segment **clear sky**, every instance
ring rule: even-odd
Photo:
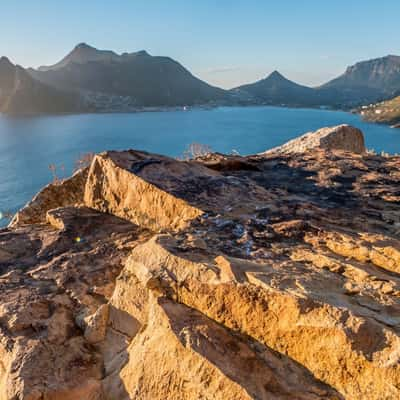
[[[118,52],[145,50],[154,55],[167,55],[179,61],[197,76],[213,84],[225,87],[231,87],[259,79],[276,69],[291,79],[304,84],[317,85],[343,72],[346,66],[358,61],[393,54],[400,54],[400,0],[273,0],[139,0],[40,0],[4,1],[0,4],[0,55],[6,55],[14,62],[26,67],[55,63],[81,41],[102,49],[111,49]]]

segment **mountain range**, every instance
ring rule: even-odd
[[[266,78],[254,83],[237,87],[233,91],[249,102],[276,105],[301,106],[326,106],[347,109],[393,97],[400,91],[400,56],[389,55],[381,58],[360,62],[347,68],[342,75],[321,86],[313,88],[300,85],[285,78],[276,70]]]
[[[16,114],[78,112],[108,112],[131,111],[146,107],[167,107],[201,105],[245,105],[256,104],[283,105],[295,107],[318,107],[322,106],[347,109],[391,98],[400,91],[400,57],[392,55],[358,63],[350,67],[339,77],[321,86],[314,88],[300,85],[287,79],[277,71],[257,82],[226,90],[212,86],[194,76],[178,62],[168,57],[152,56],[143,50],[138,52],[118,54],[108,50],[99,50],[82,42],[59,62],[53,65],[27,69],[14,65],[5,57],[0,59],[0,112]]]
[[[111,99],[110,106],[118,108],[125,106],[149,107],[154,106],[170,106],[203,104],[212,101],[223,100],[226,96],[225,91],[211,86],[195,77],[179,63],[168,57],[151,56],[145,50],[134,53],[126,53],[119,55],[111,51],[100,51],[83,43],[78,46],[60,62],[52,66],[41,67],[37,70],[28,70],[32,77],[45,84],[63,90],[73,90],[84,95],[89,107],[103,107],[102,102]]]

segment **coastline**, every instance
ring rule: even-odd
[[[203,104],[188,106],[163,106],[141,107],[133,108],[129,110],[99,110],[83,111],[69,112],[47,113],[5,113],[0,111],[0,116],[15,118],[51,117],[61,116],[88,115],[127,114],[167,112],[187,112],[195,110],[199,110],[208,111],[224,107],[229,108],[249,108],[253,107],[268,108],[295,109],[299,110],[334,111],[350,113],[355,113],[350,109],[329,107],[325,106],[305,106],[297,105],[297,106],[282,104],[255,104]]]
[[[14,211],[25,204],[34,193],[51,179],[48,164],[65,165],[68,172],[77,156],[86,152],[100,152],[106,149],[117,149],[134,147],[157,153],[163,152],[173,157],[181,155],[187,145],[194,142],[210,145],[214,151],[229,152],[234,148],[241,154],[253,154],[276,146],[287,140],[323,125],[353,124],[365,131],[369,147],[379,152],[384,151],[391,154],[400,153],[400,136],[386,125],[369,123],[362,120],[359,115],[341,110],[311,108],[299,108],[265,105],[230,106],[221,105],[210,108],[195,106],[183,111],[181,107],[155,108],[137,111],[133,113],[90,113],[16,117],[0,114],[0,135],[3,139],[3,147],[0,142],[0,161],[4,161],[2,176],[0,180],[0,212]],[[9,154],[19,154],[22,143],[29,146],[28,154],[19,158],[17,163],[6,165]],[[8,179],[15,175],[19,167],[20,172],[29,170],[30,176],[29,180],[23,172],[17,174],[17,178]],[[47,145],[56,137],[60,145],[54,148]],[[34,122],[28,131],[23,118],[27,123]],[[14,143],[14,148],[7,147],[7,142]],[[144,117],[149,111],[157,114]],[[212,111],[207,115],[199,111]],[[38,156],[31,155],[34,148]],[[21,188],[33,187],[26,191]],[[185,116],[182,112],[192,112]],[[58,117],[65,116],[65,121]],[[163,121],[160,125],[156,121]]]

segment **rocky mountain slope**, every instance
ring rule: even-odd
[[[29,73],[21,67],[13,64],[3,56],[0,60],[0,112],[11,114],[27,114],[50,113],[76,112],[85,110],[83,103],[82,105],[78,95],[70,92],[59,90],[48,85],[42,83],[31,77]]]
[[[100,50],[81,42],[68,55],[54,65],[25,70],[17,65],[12,78],[7,77],[9,66],[0,67],[0,81],[13,81],[12,88],[7,83],[3,88],[0,83],[0,112],[11,113],[108,112],[132,112],[148,107],[170,107],[194,105],[284,105],[292,107],[316,107],[325,106],[335,108],[349,109],[391,98],[400,91],[400,56],[389,56],[358,63],[348,68],[343,75],[319,87],[313,88],[297,84],[283,77],[279,72],[275,71],[264,79],[251,84],[243,85],[228,91],[210,85],[194,76],[178,62],[168,57],[152,56],[143,50],[139,52],[118,54],[109,50]],[[10,62],[3,58],[1,63],[6,64]]]
[[[327,106],[346,109],[393,97],[400,89],[400,56],[390,56],[361,62],[349,67],[342,75],[319,87],[313,88],[297,84],[285,78],[277,71],[260,81],[233,89],[233,93],[244,101],[256,103],[295,106]]]
[[[170,106],[204,104],[212,102],[222,101],[229,97],[229,93],[221,89],[213,87],[195,77],[179,63],[168,57],[151,56],[144,51],[119,55],[111,51],[98,50],[86,44],[80,44],[68,55],[61,61],[53,66],[39,68],[39,70],[29,70],[32,76],[46,84],[62,89],[73,89],[83,94],[86,100],[95,109],[101,110],[105,107],[106,112],[111,107],[119,108],[126,106],[136,107],[147,106]]]
[[[113,51],[105,50],[100,50],[90,46],[85,43],[80,43],[67,55],[63,59],[57,63],[53,65],[49,66],[42,66],[37,69],[43,72],[47,71],[51,71],[58,70],[67,66],[70,64],[86,64],[92,62],[118,62],[123,59]],[[127,56],[127,53],[122,56]],[[137,54],[136,52],[131,55]]]
[[[349,96],[358,95],[362,97],[373,97],[374,93],[377,98],[384,96],[387,98],[393,97],[394,94],[400,90],[400,56],[389,55],[385,57],[359,62],[352,66],[348,67],[344,74],[337,78],[329,82],[322,87],[327,88],[334,88],[342,90]]]
[[[138,151],[108,152],[97,155],[92,164],[61,184],[50,184],[17,214],[9,228],[0,230],[0,399],[58,400],[165,399],[355,399],[397,399],[400,395],[399,339],[400,312],[400,157],[381,157],[365,152],[361,131],[344,126],[326,129],[299,139],[299,147],[292,143],[288,153],[283,146],[271,152],[246,157],[211,154],[195,160],[182,161]]]
[[[400,56],[388,55],[388,56],[360,62],[352,66],[348,67],[344,74],[320,87],[319,90],[334,90],[341,95],[341,101],[349,106],[353,106],[366,105],[387,99],[393,98],[400,90]]]

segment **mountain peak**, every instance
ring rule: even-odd
[[[43,66],[38,69],[41,71],[56,70],[65,67],[71,63],[80,64],[86,64],[90,62],[99,61],[117,61],[121,57],[112,51],[106,50],[100,50],[87,44],[83,42],[75,46],[73,50],[65,57],[59,62],[54,65],[50,66]]]
[[[14,66],[8,58],[4,56],[0,57],[0,65]]]
[[[78,44],[75,47],[75,49],[91,49],[98,50],[84,42],[82,42]]]
[[[16,69],[15,65],[6,57],[0,57],[0,83],[3,82],[4,84],[4,80],[10,81],[8,80],[12,80]]]
[[[86,54],[96,54],[111,53],[116,55],[114,52],[106,50],[101,50],[84,42],[80,42],[82,43],[77,44],[73,49],[67,56],[67,57],[71,57],[71,55],[76,54],[81,54],[79,55]]]
[[[379,64],[400,64],[400,56],[391,54],[385,56],[377,58],[360,61],[348,67],[347,66],[346,72],[356,70],[357,68],[364,67],[368,67]]]
[[[275,70],[264,79],[273,80],[287,80],[279,71]]]
[[[265,78],[251,84],[244,85],[235,89],[242,92],[245,99],[250,97],[250,101],[260,102],[263,104],[297,106],[306,104],[312,106],[318,103],[313,89],[296,83],[288,79],[275,69],[274,71]]]
[[[121,54],[121,57],[125,58],[129,57],[144,56],[150,56],[150,54],[145,50],[141,50],[136,52],[131,53],[125,52]]]
[[[150,54],[145,50],[141,50],[139,51],[138,51],[134,54],[142,56],[147,56]]]
[[[270,75],[271,77],[274,76],[279,77],[283,77],[283,76],[278,70],[274,70]]]
[[[65,67],[73,63],[83,65],[92,62],[101,62],[105,63],[126,61],[128,59],[139,56],[151,56],[144,49],[137,52],[129,53],[126,52],[120,55],[110,50],[100,50],[90,45],[85,42],[81,42],[74,47],[62,60],[55,64],[50,66],[42,66],[37,69],[42,72],[53,70],[57,70]]]
[[[390,54],[385,57],[384,58],[390,61],[395,61],[393,62],[399,63],[400,61],[400,56],[392,54]]]

